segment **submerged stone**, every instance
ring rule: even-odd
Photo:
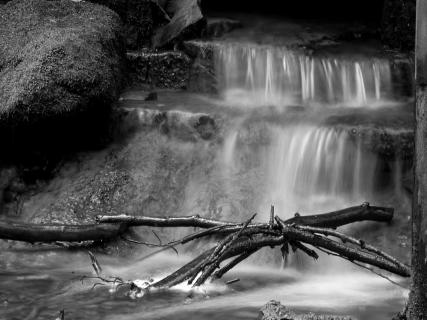
[[[262,307],[259,314],[258,320],[351,320],[351,318],[347,316],[322,315],[318,315],[313,313],[303,314],[298,315],[289,309],[285,306],[283,306],[280,302],[272,300]]]

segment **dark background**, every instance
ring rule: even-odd
[[[352,21],[358,21],[381,22],[384,0],[259,0],[255,1],[245,0],[202,0],[203,9],[205,13],[214,12],[234,12],[255,13],[272,14],[291,18],[314,19],[341,21],[351,20]]]

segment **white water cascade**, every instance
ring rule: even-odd
[[[231,132],[224,143],[223,152],[224,169],[227,176],[240,174],[257,168],[256,180],[245,181],[246,186],[257,190],[261,193],[258,212],[268,212],[269,204],[274,204],[281,216],[290,218],[295,212],[308,213],[335,210],[353,204],[359,204],[367,200],[372,200],[376,193],[375,186],[377,178],[377,155],[364,151],[361,139],[353,136],[346,130],[306,124],[295,125],[291,124],[282,125],[258,123],[247,126],[242,125]],[[255,142],[254,137],[259,137],[262,134],[262,138]]]
[[[248,106],[254,106],[271,105],[275,106],[290,105],[328,105],[362,107],[377,105],[391,97],[391,74],[389,62],[385,59],[375,58],[349,58],[345,59],[332,56],[324,57],[313,56],[279,47],[267,47],[263,46],[227,43],[218,45],[216,49],[216,61],[219,80],[224,97],[232,102]]]

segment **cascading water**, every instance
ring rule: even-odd
[[[260,158],[265,176],[265,194],[261,205],[267,208],[269,202],[277,206],[280,213],[288,215],[301,210],[306,212],[332,209],[373,199],[377,191],[375,187],[380,181],[382,175],[377,174],[377,156],[363,149],[367,141],[350,134],[347,127],[323,126],[322,121],[338,106],[345,108],[348,116],[352,114],[353,107],[366,108],[377,106],[393,99],[390,64],[386,59],[343,56],[328,57],[314,56],[280,47],[262,46],[238,43],[217,43],[215,47],[216,65],[220,86],[220,91],[225,104],[233,106],[256,107],[262,113],[266,106],[281,107],[301,106],[304,110],[297,123],[261,118],[252,122],[250,131],[257,127],[266,127],[269,135],[263,148],[249,149],[247,145],[239,148],[239,129],[241,137],[249,134],[241,122],[231,131],[224,144],[224,162],[228,171],[234,168],[235,172],[240,171],[241,158]],[[241,138],[246,141],[240,144],[252,143],[246,138]],[[242,117],[251,118],[249,113]],[[305,118],[304,113],[312,115]],[[325,106],[319,109],[315,106]]]
[[[282,48],[234,43],[225,43],[215,45],[216,64],[223,103],[232,107],[236,106],[243,110],[241,119],[233,124],[223,144],[222,159],[225,181],[224,186],[229,194],[235,194],[238,189],[257,190],[252,205],[260,220],[268,220],[269,207],[273,203],[277,214],[284,218],[290,218],[296,213],[320,213],[360,204],[366,201],[375,203],[383,194],[392,192],[393,196],[401,197],[400,164],[397,160],[387,175],[388,182],[384,184],[383,159],[366,147],[370,142],[371,136],[356,134],[353,126],[338,122],[338,125],[327,125],[325,119],[335,115],[337,110],[349,117],[357,110],[365,109],[368,114],[371,107],[390,106],[393,99],[390,63],[386,59],[347,56],[317,57]],[[341,263],[322,260],[316,267],[323,270],[346,272]],[[275,259],[265,252],[255,260],[271,264]],[[253,180],[242,179],[257,167]]]
[[[312,56],[302,53],[291,51],[286,48],[238,44],[219,44],[216,48],[216,55],[217,71],[224,96],[234,102],[251,106],[270,105],[278,106],[295,104],[300,105],[345,105],[357,107],[375,105],[391,97],[391,73],[389,64],[387,60],[377,58],[367,59]]]
[[[358,138],[351,135],[347,130],[308,124],[298,124],[286,123],[282,125],[261,122],[249,125],[241,124],[230,133],[224,143],[223,152],[223,169],[228,177],[233,174],[238,175],[256,166],[262,178],[252,182],[251,188],[257,189],[261,196],[260,202],[256,208],[260,212],[267,212],[270,204],[274,204],[279,214],[284,217],[289,217],[296,212],[322,212],[354,204],[359,204],[367,200],[372,200],[376,194],[375,185],[379,177],[377,173],[377,156],[369,152],[364,151],[362,141]],[[256,135],[262,135],[261,141],[256,141]],[[267,215],[261,215],[261,219],[267,219]]]
[[[389,251],[387,245],[392,237],[396,255],[409,250],[398,246],[397,240],[404,232],[398,226],[406,217],[397,205],[402,204],[401,183],[405,159],[390,159],[379,154],[374,137],[357,130],[361,127],[383,130],[385,114],[398,119],[397,131],[401,129],[401,115],[392,102],[395,98],[390,65],[385,59],[348,55],[315,56],[281,47],[226,42],[215,44],[215,59],[221,99],[185,92],[159,91],[158,101],[143,101],[147,93],[138,91],[123,94],[121,102],[127,108],[126,139],[106,150],[94,152],[66,165],[56,177],[38,192],[32,192],[18,204],[28,217],[40,218],[36,212],[45,210],[54,217],[88,219],[83,209],[136,214],[173,216],[194,215],[243,222],[256,211],[258,220],[268,221],[270,205],[274,204],[277,215],[287,219],[297,212],[303,214],[320,213],[366,202],[396,207],[395,224],[364,233],[362,238]],[[152,292],[135,301],[110,287],[97,285],[97,280],[81,282],[82,276],[93,272],[86,252],[42,249],[34,252],[27,249],[9,250],[9,243],[4,243],[0,255],[0,319],[5,314],[7,319],[53,319],[59,310],[65,309],[67,316],[76,319],[185,319],[255,319],[260,307],[271,299],[280,300],[290,307],[305,311],[349,314],[363,320],[385,320],[401,309],[404,291],[381,278],[367,273],[345,261],[323,256],[312,264],[294,254],[295,261],[282,271],[280,251],[267,248],[232,270],[223,280],[239,278],[240,282],[230,285],[217,281],[195,290],[185,283],[166,291]],[[199,241],[179,248],[179,256],[170,250],[154,256],[159,238],[164,242],[179,239],[193,231],[179,228],[154,230],[135,228],[129,236],[153,244],[154,248],[142,246],[127,257],[108,256],[96,253],[105,274],[128,280],[159,278],[176,270],[212,243]],[[372,126],[371,116],[375,113],[379,120]],[[122,249],[114,244],[114,252]]]

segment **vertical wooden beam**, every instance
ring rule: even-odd
[[[427,0],[417,0],[416,15],[415,75],[416,87],[415,98],[415,116],[416,120],[415,137],[414,180],[414,188],[412,214],[412,277],[411,290],[408,303],[407,316],[408,320],[427,320],[427,283],[426,250],[425,245],[426,241],[427,203]]]

